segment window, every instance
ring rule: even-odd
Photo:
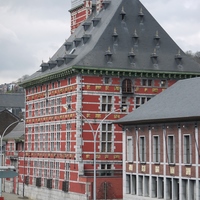
[[[127,160],[128,162],[132,162],[133,160],[133,142],[132,137],[128,137],[127,140]]]
[[[112,96],[102,96],[102,105],[101,110],[104,111],[111,111],[112,107]]]
[[[122,109],[122,112],[127,112],[128,108],[126,107],[128,107],[127,102],[127,97],[123,96],[122,97],[122,107],[121,105]]]
[[[68,95],[66,98],[67,110],[70,111],[71,109],[71,96]]]
[[[111,78],[109,77],[104,77],[104,84],[110,84],[111,82]]]
[[[167,81],[165,80],[161,80],[160,83],[160,87],[167,87]]]
[[[151,79],[142,79],[141,84],[143,86],[153,86],[153,80]]]
[[[101,174],[99,175],[104,176],[111,176],[112,174],[111,168],[112,168],[111,164],[101,164]]]
[[[70,133],[71,129],[71,124],[69,123],[67,123],[66,127],[67,125],[67,132],[66,145],[66,151],[70,151],[70,149],[71,141],[70,143],[71,137],[71,131]]]
[[[57,86],[60,87],[61,86],[61,82],[59,81],[57,81]]]
[[[129,174],[126,174],[126,194],[130,194],[131,192],[131,179]]]
[[[71,79],[69,77],[67,80],[68,85],[72,84],[71,83]]]
[[[153,162],[160,162],[160,140],[159,136],[153,136]]]
[[[70,172],[69,174],[70,170],[70,164],[69,163],[65,163],[65,180],[69,180],[69,176]]]
[[[139,152],[140,158],[140,162],[146,162],[146,144],[145,137],[140,137]]]
[[[141,106],[141,105],[145,103],[151,99],[151,97],[145,97],[141,96],[143,97],[136,97],[135,100],[135,108],[137,108]]]
[[[132,93],[133,92],[132,89],[132,83],[130,79],[125,79],[124,81],[123,79],[122,86],[122,93]]]
[[[102,124],[101,137],[101,152],[111,152],[112,148],[112,124]]]
[[[55,83],[53,81],[52,85],[52,89],[56,88],[55,87]]]
[[[174,159],[175,155],[174,136],[168,136],[168,162],[170,163],[174,163],[175,160]]]
[[[184,135],[183,147],[184,157],[183,155],[184,159],[184,163],[186,164],[190,164],[191,162],[191,140],[190,135]]]

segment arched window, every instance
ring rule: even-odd
[[[124,81],[123,79],[122,86],[122,93],[132,93],[133,91],[132,87],[132,83],[130,79],[125,79]]]

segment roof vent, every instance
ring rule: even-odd
[[[66,65],[67,64],[73,60],[73,59],[77,57],[77,55],[69,54],[66,54],[64,57]]]
[[[158,56],[156,52],[156,49],[154,49],[154,51],[151,55],[151,59],[153,64],[157,64],[157,60]]]
[[[130,62],[131,63],[133,63],[133,61],[135,57],[134,49],[132,47],[131,50],[128,55]]]
[[[135,57],[134,49],[132,47],[131,50],[129,53],[128,57],[133,58]]]
[[[112,36],[115,42],[117,40],[118,36],[116,28],[115,27],[112,35]]]
[[[181,65],[182,58],[180,49],[179,49],[177,54],[175,55],[175,59],[179,65],[180,63]]]
[[[84,31],[88,30],[91,24],[91,22],[84,22],[82,26],[84,27]]]
[[[81,43],[82,39],[80,38],[76,38],[75,37],[74,42],[75,47],[76,47]]]
[[[49,65],[50,70],[51,69],[55,67],[57,64],[58,63],[54,60],[52,60],[50,59],[48,63]]]
[[[68,51],[71,47],[73,43],[71,42],[67,42],[67,40],[64,44],[66,51]]]
[[[124,8],[123,6],[120,14],[122,18],[122,20],[124,20],[126,15],[126,11],[125,13]]]
[[[91,37],[91,34],[84,34],[82,38],[83,40],[83,42],[84,44],[88,42],[88,41]]]
[[[58,57],[56,60],[58,66],[61,66],[64,62],[64,58],[62,57]]]
[[[157,30],[156,33],[154,37],[154,41],[156,42],[156,45],[159,45],[160,38]]]
[[[139,14],[138,15],[140,19],[141,22],[143,22],[144,17],[143,10],[141,7]]]
[[[135,30],[132,37],[134,39],[134,43],[137,44],[138,43],[138,39],[139,37],[136,30]]]
[[[44,63],[43,60],[41,65],[40,65],[42,69],[42,72],[47,71],[45,70],[49,69],[49,64],[48,63]]]
[[[109,62],[111,61],[112,54],[109,46],[108,49],[105,53],[105,55],[108,63]]]
[[[104,0],[102,3],[103,8],[106,9],[108,9],[106,8],[110,5],[111,1],[108,1]]]
[[[96,27],[99,22],[100,22],[101,18],[93,18],[92,20],[94,28],[95,27]]]

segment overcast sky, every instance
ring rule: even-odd
[[[0,84],[8,83],[16,81],[24,75],[30,75],[39,69],[42,61],[46,62],[64,42],[70,35],[70,15],[68,11],[71,7],[71,0],[0,0]],[[200,11],[200,0],[140,0],[144,5],[167,32],[180,47],[184,51],[190,50],[194,52],[200,51]]]

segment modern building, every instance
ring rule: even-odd
[[[158,95],[142,106],[123,118],[116,122],[124,127],[123,146],[123,198],[127,200],[159,199],[186,200],[195,200],[200,199],[200,183],[199,176],[200,162],[199,157],[200,131],[200,111],[199,107],[200,93],[196,91],[200,91],[200,78],[193,78],[179,81],[162,93]]]
[[[21,156],[19,172],[28,177],[29,182],[25,187],[25,195],[33,199],[58,199],[62,198],[69,199],[122,199],[122,129],[111,122],[121,118],[170,86],[180,79],[200,76],[200,66],[188,57],[184,53],[157,22],[139,0],[114,0],[112,1],[103,1],[101,10],[89,16],[86,21],[81,24],[68,39],[48,61],[41,64],[41,68],[22,83],[26,93],[25,148],[25,154]],[[22,192],[23,179],[19,177],[19,192]]]

